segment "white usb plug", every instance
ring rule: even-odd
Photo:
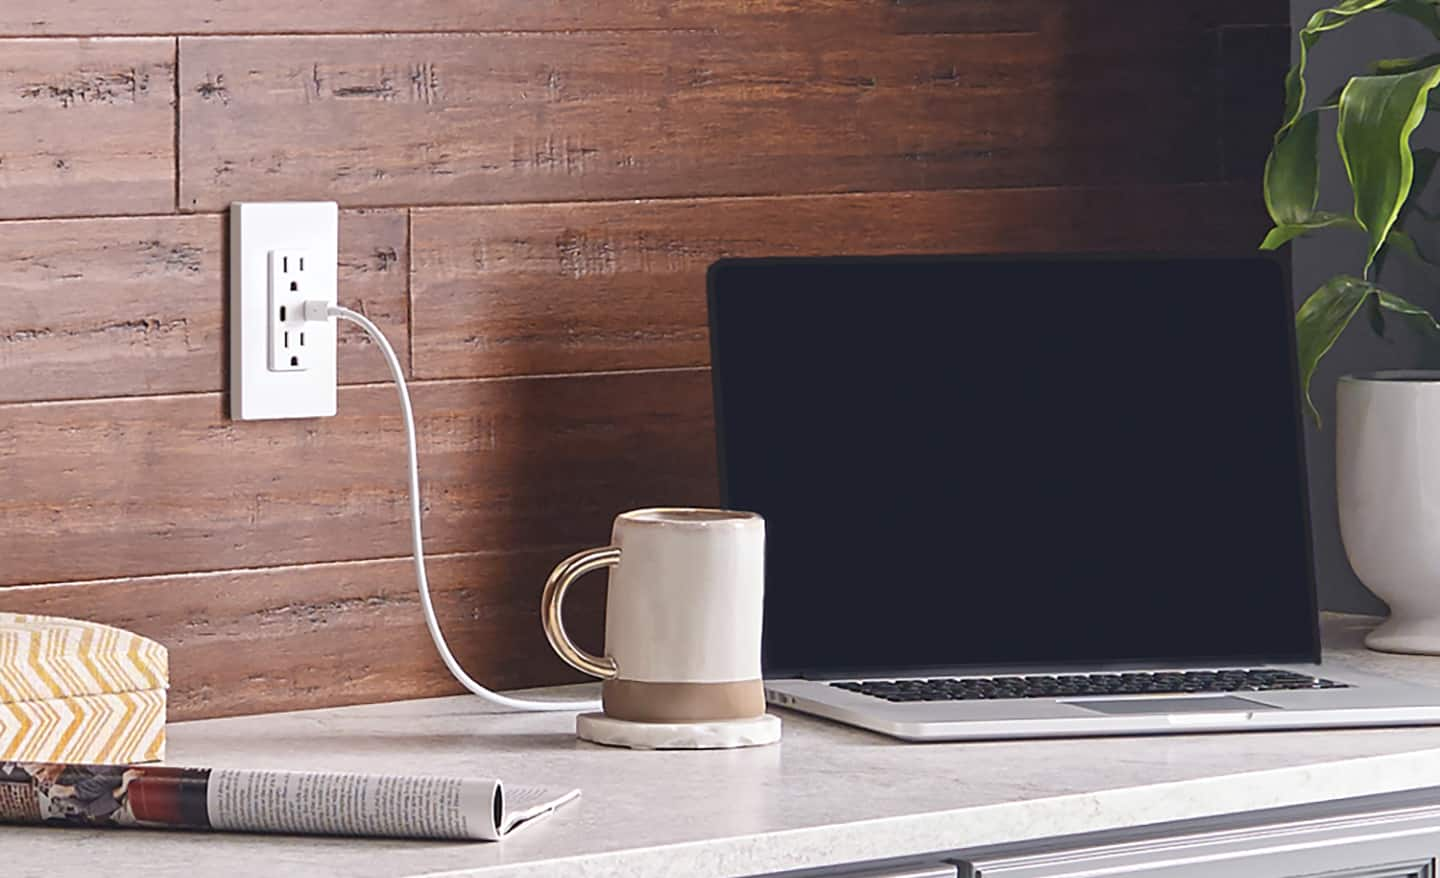
[[[331,304],[323,300],[304,300],[301,311],[301,319],[306,322],[326,322],[330,317]]]

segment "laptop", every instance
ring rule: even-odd
[[[981,739],[1440,723],[1440,691],[1321,666],[1291,303],[1282,269],[1267,259],[1022,258],[725,259],[709,272],[712,362],[724,504],[761,513],[768,523],[763,663],[769,702],[909,740]]]

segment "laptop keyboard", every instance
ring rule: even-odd
[[[927,702],[1128,695],[1137,694],[1180,694],[1332,689],[1347,688],[1347,684],[1282,670],[1264,669],[1227,669],[1211,671],[1152,672],[909,679],[886,681],[834,682],[830,686],[896,702]]]

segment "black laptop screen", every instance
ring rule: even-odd
[[[738,261],[719,263],[711,272],[710,308],[723,490],[726,505],[761,512],[769,526],[764,647],[767,675],[913,671],[959,667],[1317,659],[1318,646],[1288,299],[1278,265],[1262,260],[958,260]]]

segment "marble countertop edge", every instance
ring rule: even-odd
[[[785,868],[813,868],[1074,835],[1155,824],[1440,786],[1440,749],[1364,757],[1312,765],[1229,773],[1208,778],[1158,783],[876,819],[558,858],[542,862],[544,867],[583,878],[613,878],[650,873],[729,878],[742,878]],[[533,878],[539,862],[529,862],[424,873],[426,878]]]

